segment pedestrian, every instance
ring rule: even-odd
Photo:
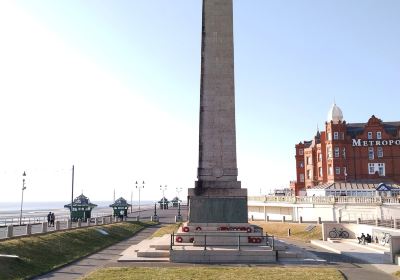
[[[47,216],[47,222],[50,227],[51,224],[51,218],[52,214],[50,211],[49,214]]]
[[[51,226],[53,226],[54,228],[55,216],[54,212],[52,213],[51,214]]]

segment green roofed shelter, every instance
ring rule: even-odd
[[[112,204],[109,206],[113,208],[113,215],[117,217],[126,217],[128,213],[128,208],[132,205],[126,202],[128,201],[122,197],[120,197]]]
[[[169,205],[169,202],[167,198],[164,197],[159,201],[158,202],[160,206],[160,209],[168,209]]]
[[[174,197],[171,201],[172,205],[172,207],[177,208],[182,201],[182,199],[181,201],[178,197]]]
[[[75,221],[80,220],[78,219],[86,221],[86,219],[91,218],[91,212],[93,208],[97,207],[97,205],[90,202],[89,198],[82,194],[81,195],[75,198],[73,202],[73,205],[71,215],[71,219]],[[68,205],[64,205],[64,208],[68,208],[71,212],[71,204],[66,204]]]

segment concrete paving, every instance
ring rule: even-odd
[[[345,240],[341,242],[333,242],[318,240],[313,240],[312,244],[333,252],[339,254],[343,254],[370,264],[378,269],[390,274],[399,270],[400,270],[400,267],[391,263],[391,259],[388,250],[388,248],[377,245],[372,244],[368,245],[362,245],[355,241]]]
[[[174,223],[174,217],[177,213],[177,209],[172,209],[168,210],[159,210],[157,214],[160,216],[160,221],[162,224],[154,227],[146,228],[131,238],[109,247],[96,253],[44,275],[33,279],[50,279],[65,280],[78,279],[91,272],[102,267],[109,266],[117,266],[117,261],[123,251],[149,237],[159,228],[167,224]],[[142,220],[148,220],[153,213],[152,209],[141,212],[140,216]],[[134,212],[131,218],[132,219],[137,216]],[[184,209],[183,209],[181,214],[185,214]]]

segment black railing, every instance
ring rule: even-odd
[[[203,247],[205,251],[208,247],[215,246],[230,247],[228,248],[236,247],[239,252],[241,247],[248,246],[264,246],[269,248],[274,251],[275,247],[275,239],[273,235],[267,235],[269,234],[261,235],[256,235],[252,236],[248,235],[243,235],[211,234],[190,234],[186,233],[182,234],[176,233],[172,233],[170,236],[170,250],[173,250],[174,246],[184,246]],[[218,238],[224,237],[233,239],[237,236],[237,241],[230,244],[224,243],[216,243],[208,240],[213,237]],[[203,236],[204,244],[195,245],[195,237],[201,238],[199,237]],[[256,239],[256,242],[251,243],[249,238]],[[181,242],[175,241],[178,237],[182,238]],[[187,242],[183,242],[184,238],[192,241]],[[243,239],[247,240],[247,242],[243,242]]]

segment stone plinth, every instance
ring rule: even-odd
[[[189,199],[189,223],[247,223],[248,219],[247,204],[247,190],[238,188],[209,188],[201,189],[201,192],[198,194],[199,189],[189,189],[188,193]],[[240,182],[237,182],[240,186]]]

